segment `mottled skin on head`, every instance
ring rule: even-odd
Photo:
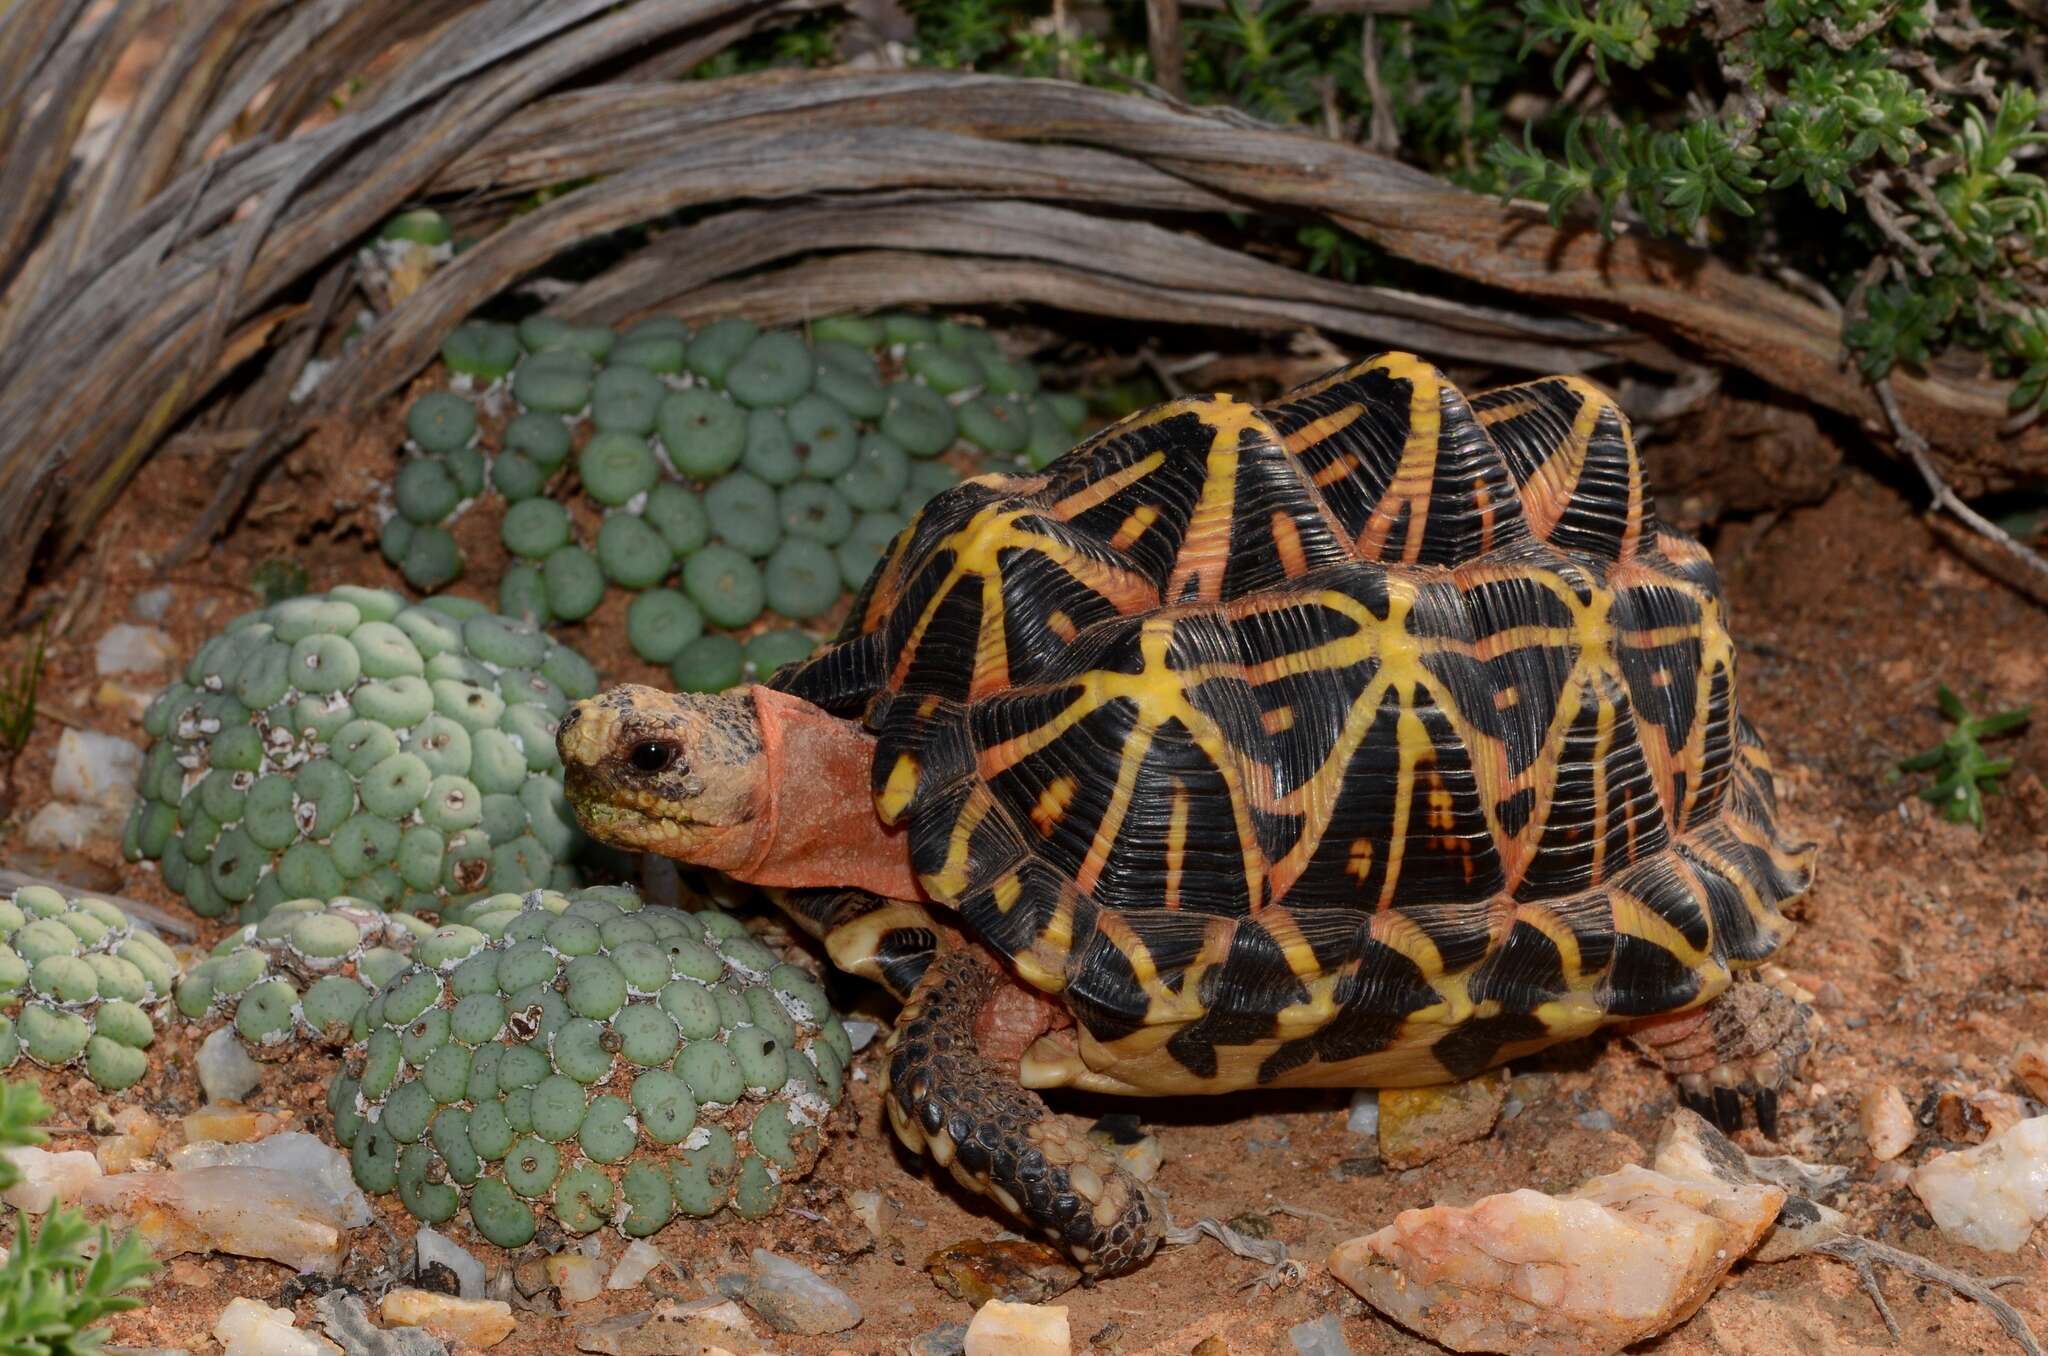
[[[901,900],[920,897],[901,831],[881,824],[868,791],[874,739],[857,726],[760,685],[724,694],[673,694],[626,684],[574,705],[557,734],[568,799],[588,831],[601,840],[720,870],[756,885],[790,888],[850,887]]]
[[[924,909],[901,830],[882,825],[868,790],[873,740],[863,729],[761,686],[721,695],[671,694],[629,684],[575,705],[557,732],[568,799],[588,833],[604,841],[719,870],[769,889],[796,922],[824,942],[836,965],[884,984],[906,1003],[889,1043],[884,1093],[892,1125],[910,1149],[928,1153],[958,1180],[1061,1242],[1092,1275],[1116,1274],[1148,1258],[1162,1239],[1166,1216],[1157,1196],[1108,1150],[1072,1129],[1018,1082],[1018,1062],[1039,1037],[1072,1023],[1064,1009],[1027,989],[996,959]]]

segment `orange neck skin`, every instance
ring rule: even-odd
[[[799,699],[758,685],[749,688],[759,716],[764,761],[763,804],[750,829],[749,860],[726,869],[756,885],[789,888],[853,887],[893,899],[916,900],[924,896],[911,867],[906,831],[884,825],[876,812],[870,783],[875,739],[854,722],[834,717]]]

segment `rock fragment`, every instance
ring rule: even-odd
[[[210,1102],[241,1102],[259,1086],[262,1069],[249,1055],[232,1027],[223,1027],[211,1033],[202,1043],[196,1058],[196,1070],[202,1088]]]
[[[643,1239],[636,1239],[628,1244],[605,1283],[606,1290],[618,1290],[638,1287],[657,1269],[668,1261],[659,1250]]]
[[[223,1356],[342,1356],[342,1349],[318,1335],[296,1329],[292,1310],[270,1307],[254,1299],[239,1297],[231,1300],[213,1327],[213,1334],[223,1345]]]
[[[346,1250],[349,1216],[339,1209],[321,1184],[289,1171],[263,1167],[215,1166],[164,1172],[126,1173],[93,1181],[84,1192],[85,1202],[125,1214],[158,1257],[180,1253],[217,1251],[276,1260],[305,1273],[336,1274]]]
[[[2013,1077],[2035,1101],[2048,1102],[2048,1042],[2040,1039],[2029,1039],[2021,1042],[2015,1051],[2011,1064]]]
[[[576,1250],[569,1250],[548,1256],[545,1265],[548,1281],[557,1289],[563,1305],[578,1305],[594,1299],[603,1291],[604,1272],[598,1257]]]
[[[978,1309],[969,1324],[964,1342],[964,1356],[1070,1356],[1072,1345],[1067,1306],[1018,1304],[993,1299]]]
[[[1859,1123],[1872,1157],[1882,1162],[1896,1158],[1911,1146],[1918,1131],[1903,1095],[1894,1084],[1882,1083],[1864,1090],[1859,1103]]]
[[[1078,1285],[1081,1273],[1061,1253],[1036,1240],[967,1240],[931,1253],[924,1269],[943,1292],[977,1306],[994,1299],[1040,1304]]]
[[[129,1106],[117,1111],[113,1117],[115,1133],[100,1140],[94,1151],[104,1174],[115,1174],[128,1171],[136,1161],[147,1158],[154,1150],[162,1135],[163,1126],[159,1119],[141,1107]]]
[[[385,1293],[378,1312],[386,1324],[423,1327],[429,1334],[451,1343],[463,1343],[480,1348],[489,1348],[505,1340],[514,1330],[516,1325],[507,1302],[491,1300],[468,1300],[405,1286]]]
[[[1788,1191],[1777,1220],[1753,1254],[1759,1261],[1776,1262],[1813,1250],[1817,1245],[1852,1233],[1848,1218],[1815,1198],[1833,1193],[1847,1177],[1848,1169],[1830,1165],[1815,1165],[1787,1156],[1751,1156],[1695,1112],[1682,1108],[1674,1114],[1661,1134],[1652,1167],[1657,1171],[1678,1180],[1734,1186],[1768,1183]]]
[[[634,1312],[578,1328],[575,1335],[576,1349],[606,1356],[695,1356],[717,1350],[748,1356],[769,1350],[758,1341],[751,1321],[735,1301],[713,1297],[684,1303],[666,1302],[649,1311]]]
[[[372,1319],[365,1303],[358,1295],[337,1288],[316,1299],[313,1306],[318,1320],[329,1336],[341,1343],[346,1356],[448,1356],[446,1344],[419,1327],[378,1328]]]
[[[1944,1233],[1970,1246],[2001,1252],[2017,1252],[2027,1241],[2037,1224],[2048,1216],[2048,1115],[2025,1120],[1971,1149],[1937,1155],[1916,1169],[1907,1180]]]
[[[752,1251],[752,1269],[746,1275],[739,1299],[777,1331],[813,1336],[846,1331],[861,1323],[864,1313],[849,1296],[807,1268],[761,1249]]]
[[[912,1339],[909,1345],[910,1356],[964,1356],[968,1325],[964,1323],[951,1323],[927,1331]]]
[[[1352,1352],[1342,1333],[1341,1320],[1337,1314],[1329,1313],[1318,1319],[1298,1324],[1289,1329],[1290,1342],[1297,1356],[1352,1356]]]
[[[316,1193],[344,1226],[353,1228],[368,1225],[372,1217],[368,1199],[355,1183],[347,1156],[315,1136],[303,1131],[287,1131],[250,1142],[230,1143],[207,1140],[186,1145],[170,1154],[169,1162],[172,1169],[225,1168],[262,1169],[286,1174]]]
[[[2025,1119],[2025,1106],[2019,1097],[2001,1091],[1983,1090],[1966,1093],[1951,1089],[1941,1092],[1936,1104],[1936,1127],[1943,1138],[1956,1143],[1978,1144]]]
[[[1497,1120],[1505,1098],[1506,1076],[1501,1070],[1494,1070],[1462,1083],[1434,1087],[1381,1089],[1378,1099],[1378,1131],[1381,1162],[1395,1171],[1418,1166],[1443,1155],[1455,1146],[1485,1138]]]
[[[177,647],[171,636],[159,627],[120,622],[102,634],[95,647],[95,669],[100,676],[136,673],[154,673],[170,666],[178,657]]]
[[[468,1251],[431,1227],[421,1227],[415,1235],[415,1249],[418,1267],[421,1272],[435,1266],[445,1266],[456,1278],[459,1297],[465,1299],[483,1299],[487,1278],[483,1264]]]
[[[101,1177],[101,1167],[95,1155],[88,1151],[69,1151],[53,1152],[34,1147],[21,1147],[0,1151],[21,1175],[21,1180],[0,1195],[0,1202],[35,1215],[45,1214],[55,1205],[73,1203],[80,1199],[92,1183]]]
[[[1332,1272],[1385,1314],[1452,1350],[1525,1353],[1529,1356],[1610,1356],[1691,1316],[1733,1264],[1752,1249],[1779,1214],[1786,1192],[1775,1185],[1732,1186],[1683,1181],[1634,1166],[1589,1181],[1567,1196],[1553,1197],[1525,1189],[1484,1198],[1473,1205],[1402,1211],[1391,1226],[1339,1246],[1329,1259]]]

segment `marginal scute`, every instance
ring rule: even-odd
[[[1698,545],[1658,523],[1627,421],[1613,400],[1580,377],[1549,378],[1467,398],[1424,361],[1390,353],[1338,370],[1261,408],[1224,396],[1186,398],[1128,417],[1031,477],[984,476],[938,496],[896,541],[834,647],[777,675],[773,685],[865,723],[878,736],[873,785],[882,816],[904,824],[919,879],[1032,984],[1061,995],[1081,1022],[1084,1087],[1161,1092],[1262,1083],[1425,1083],[1466,1074],[1610,1019],[1673,1011],[1704,1001],[1776,949],[1789,928],[1777,907],[1809,882],[1811,851],[1779,833],[1767,759],[1738,712],[1732,645],[1713,564]]]

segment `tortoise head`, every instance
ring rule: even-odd
[[[566,795],[584,829],[599,841],[734,871],[758,857],[757,830],[763,830],[771,790],[758,709],[747,690],[723,694],[667,693],[645,686],[621,685],[574,705],[558,729],[556,743],[563,764]]]
[[[904,832],[878,819],[870,786],[875,738],[856,722],[835,717],[793,696],[758,685],[722,694],[672,694],[626,684],[574,705],[556,733],[567,797],[585,831],[601,841],[723,871],[762,886],[859,888],[899,900],[919,897]]]

